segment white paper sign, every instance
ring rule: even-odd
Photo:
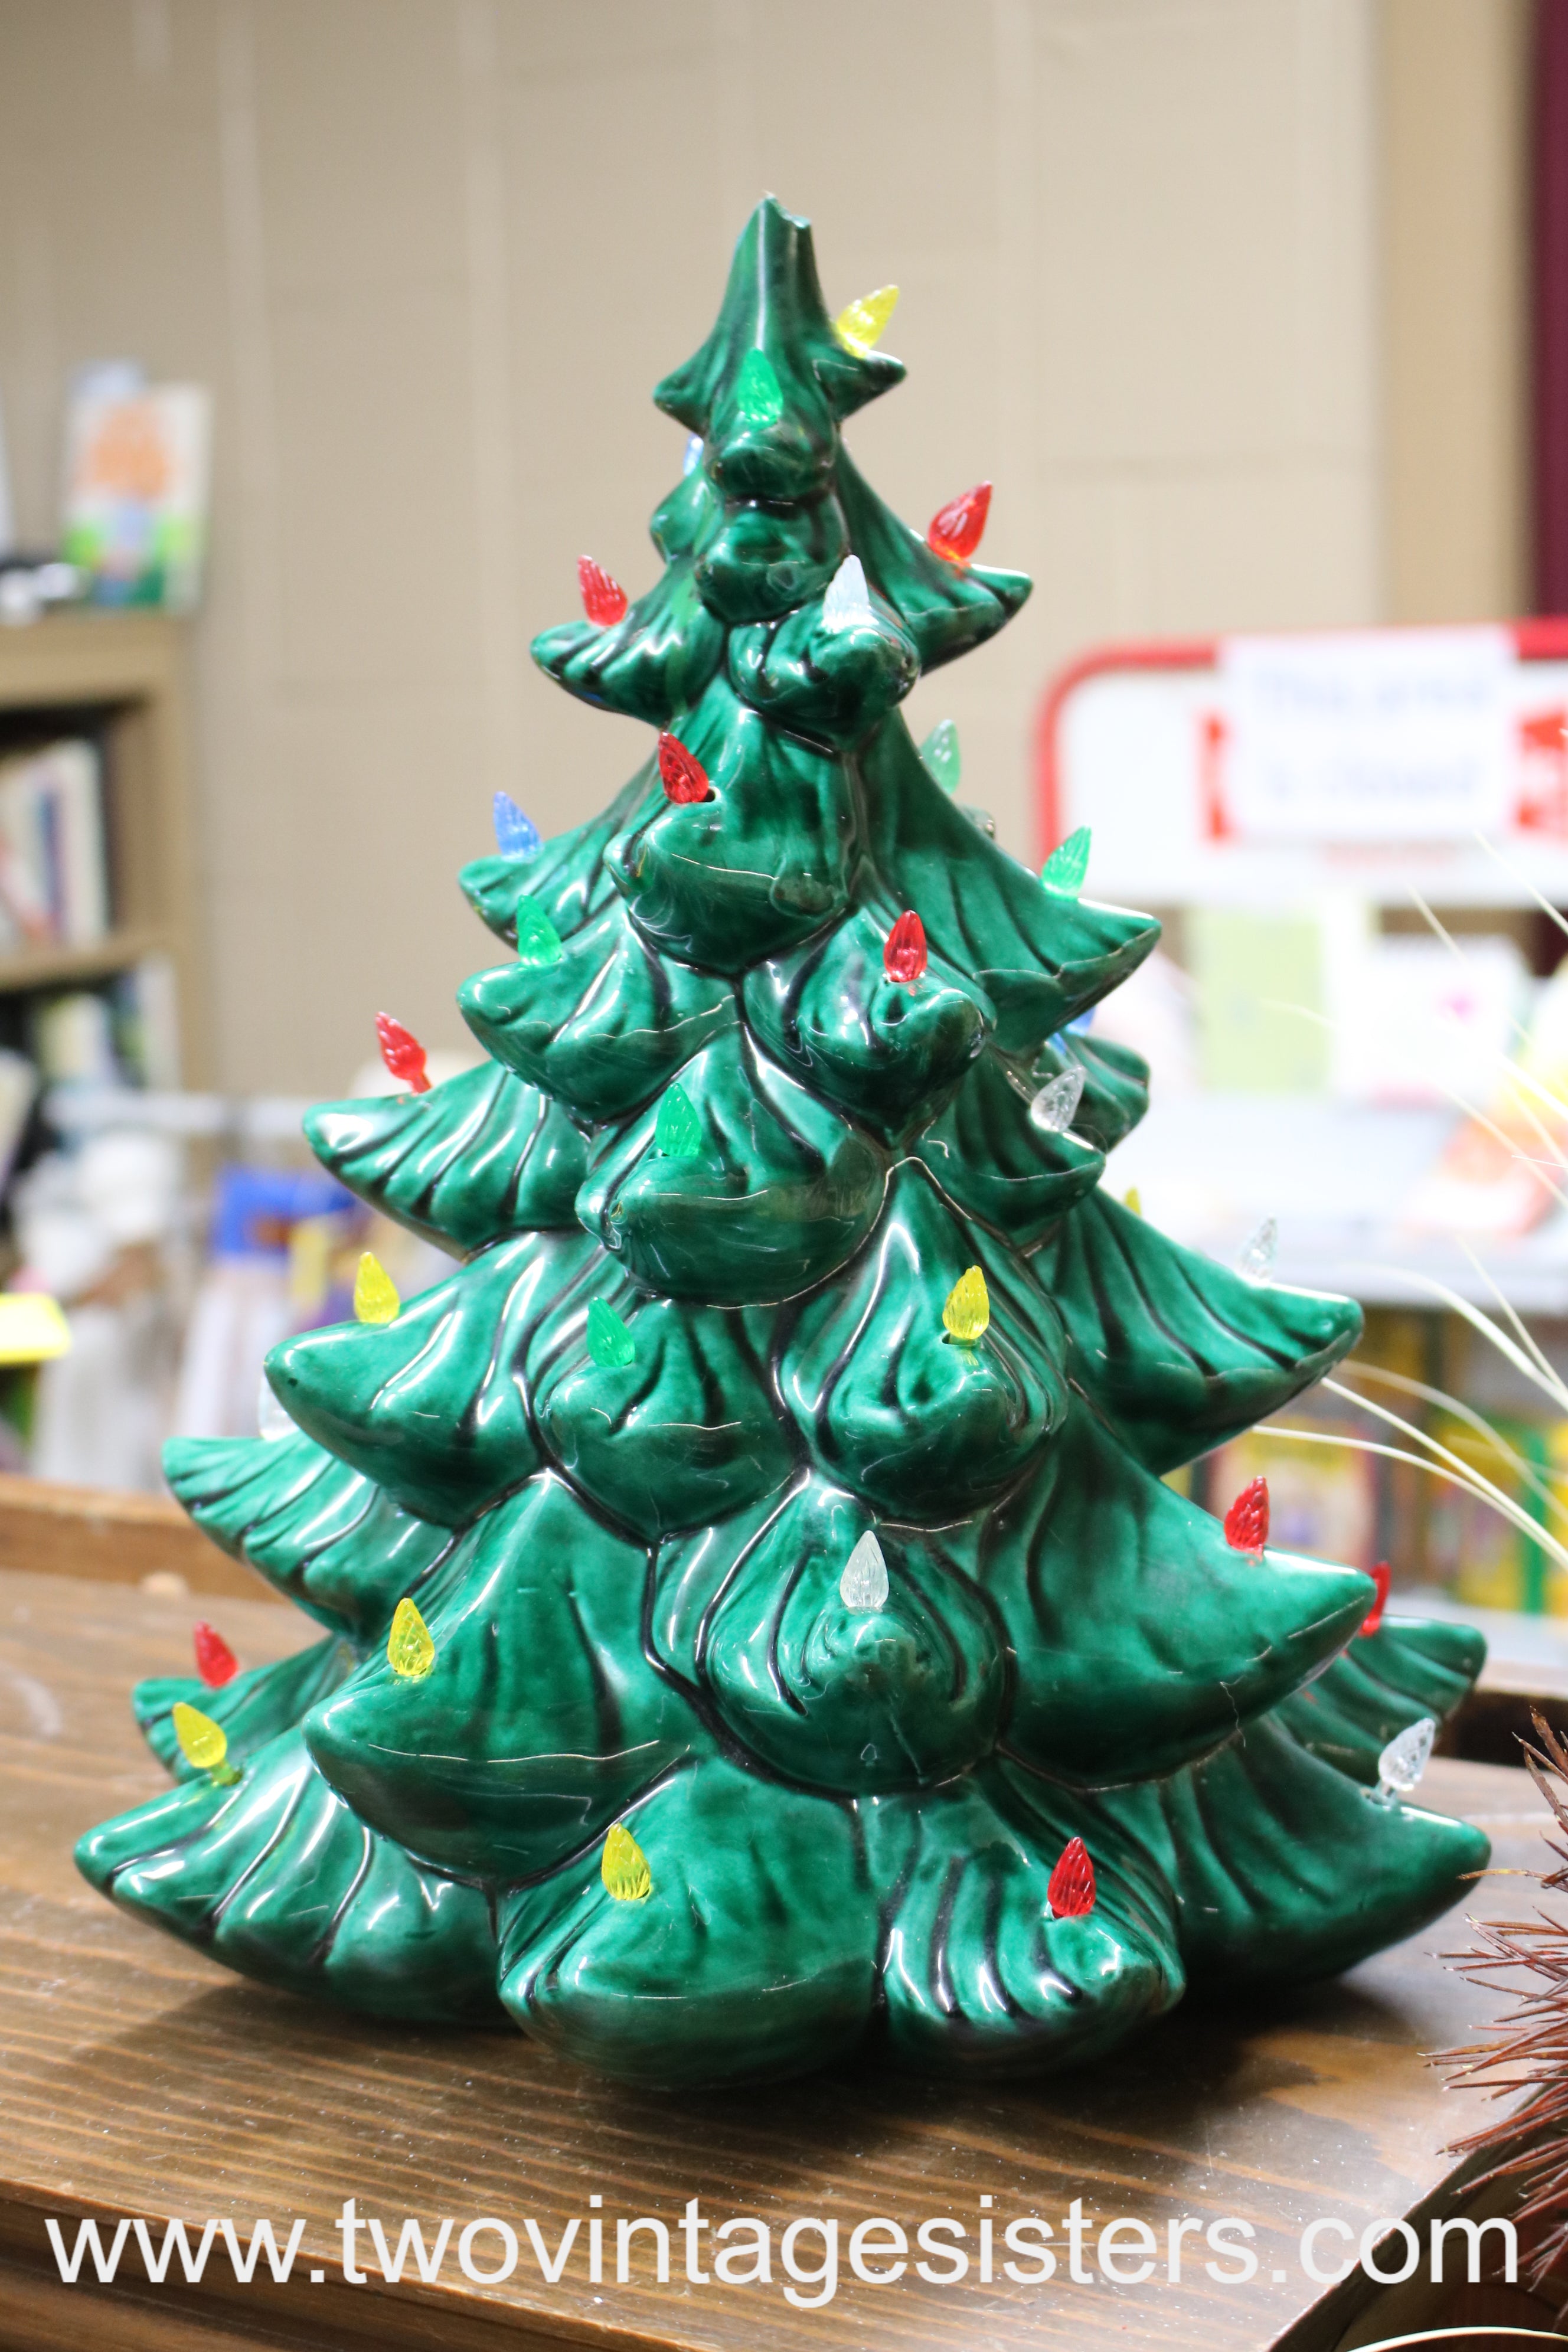
[[[1502,825],[1508,814],[1510,746],[1507,685],[1514,654],[1502,629],[1471,627],[1227,640],[1219,664],[1228,731],[1220,782],[1226,821],[1241,840],[1351,845],[1458,842]]]

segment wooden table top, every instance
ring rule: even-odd
[[[875,2342],[881,2347],[1097,2347],[1132,2343],[1225,2352],[1335,2342],[1352,2304],[1301,2274],[1299,2233],[1320,2214],[1365,2223],[1412,2212],[1457,2177],[1444,2144],[1483,2120],[1480,2103],[1447,2092],[1421,2053],[1468,2039],[1493,2005],[1436,1957],[1468,1940],[1458,1915],[1338,1981],[1289,1996],[1205,2009],[1192,2003],[1087,2074],[962,2087],[855,2072],[740,2095],[669,2098],[605,2084],[509,2034],[423,2032],[359,2021],[251,1986],[116,1912],[77,1878],[69,1850],[81,1830],[163,1785],[132,1724],[126,1694],[138,1675],[184,1669],[191,1618],[205,1607],[247,1664],[282,1654],[314,1636],[306,1621],[266,1600],[169,1601],[127,1585],[0,1570],[0,2346],[46,2352],[102,2342],[124,2352],[259,2345],[498,2347],[518,2342],[731,2349]],[[975,2242],[983,2196],[999,2222],[1035,2212],[1061,2230],[1074,2197],[1094,2220],[1147,2219],[1163,2248],[1173,2218],[1250,2221],[1261,2269],[1247,2285],[1216,2285],[1193,2237],[1180,2284],[1019,2284],[983,2283],[865,2284],[847,2273],[847,2237],[861,2219],[956,2216]],[[203,2286],[147,2288],[132,2251],[127,2291],[59,2284],[43,2226],[52,2213],[73,2242],[77,2216],[165,2218],[268,2217],[309,2224],[289,2284],[236,2286],[220,2247]],[[449,2252],[437,2285],[344,2283],[335,2223],[346,2196],[396,2233],[404,2217],[509,2218],[523,2251],[506,2284],[469,2284]],[[1543,1808],[1523,1773],[1437,1759],[1423,1798],[1485,1822],[1504,1867],[1536,1864]],[[692,2196],[710,2222],[753,2214],[773,2225],[773,2284],[688,2284],[675,2222]],[[650,2279],[643,2234],[632,2284],[591,2284],[582,2252],[593,2193],[608,2219],[656,2215],[672,2226],[671,2283]],[[826,2309],[794,2308],[776,2264],[782,2226],[795,2216],[837,2218],[841,2284]],[[558,2284],[543,2280],[525,2231],[531,2216],[552,2249],[574,2214],[584,2225]],[[1476,1887],[1477,1914],[1520,1908],[1521,1882],[1490,1876]],[[477,2263],[498,2259],[492,2235],[473,2245]]]

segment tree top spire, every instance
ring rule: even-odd
[[[822,296],[809,222],[792,215],[769,194],[755,207],[738,241],[715,327],[691,359],[665,377],[653,393],[657,405],[710,442],[715,479],[742,495],[799,496],[816,485],[832,464],[837,424],[904,379],[904,363],[879,351],[853,352],[836,331]],[[769,401],[756,398],[759,365],[752,353],[761,353],[776,381],[780,398],[775,415],[766,415]]]

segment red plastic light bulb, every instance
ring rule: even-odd
[[[429,1091],[431,1083],[427,1075],[426,1051],[416,1036],[405,1026],[388,1014],[382,1013],[376,1015],[375,1024],[378,1041],[384,1062],[391,1076],[407,1081],[415,1094]]]
[[[1053,1916],[1059,1918],[1085,1916],[1096,1907],[1096,1882],[1092,1863],[1081,1837],[1074,1836],[1065,1847],[1051,1874],[1047,1886],[1047,1902]]]
[[[697,803],[715,797],[703,766],[678,738],[668,732],[660,732],[658,747],[658,760],[660,777],[668,798],[677,804]]]
[[[1376,1588],[1376,1599],[1358,1630],[1359,1635],[1368,1635],[1379,1631],[1390,1593],[1391,1570],[1389,1562],[1378,1562],[1369,1570]]]
[[[577,576],[585,614],[591,623],[602,628],[612,625],[623,618],[627,609],[627,598],[624,589],[591,557],[580,556],[577,564]]]
[[[922,922],[913,909],[906,911],[898,918],[887,938],[884,949],[884,971],[889,981],[903,984],[911,984],[920,980],[927,969],[928,950]]]
[[[927,544],[935,553],[956,563],[966,564],[977,550],[984,530],[992,491],[991,482],[983,482],[942,508],[928,527]]]
[[[239,1671],[238,1661],[221,1635],[206,1622],[198,1622],[194,1628],[193,1636],[196,1667],[202,1681],[210,1687],[219,1687],[230,1682]]]
[[[1259,1475],[1237,1495],[1225,1516],[1224,1529],[1226,1541],[1232,1547],[1245,1552],[1260,1554],[1267,1544],[1269,1527],[1269,1498],[1267,1480]]]

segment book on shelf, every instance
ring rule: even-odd
[[[149,385],[134,365],[92,367],[80,373],[68,411],[66,477],[61,553],[88,574],[93,602],[189,611],[197,601],[205,534],[209,473],[210,398],[205,387],[185,383]]]
[[[68,739],[0,761],[0,952],[47,945],[88,946],[102,940],[110,926],[100,763],[96,745],[87,740]]]

